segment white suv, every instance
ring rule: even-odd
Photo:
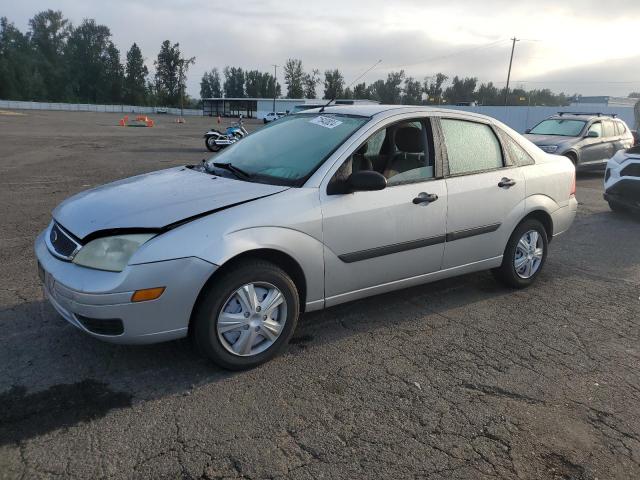
[[[606,169],[604,185],[605,189],[604,197],[613,211],[633,211],[640,212],[640,145],[629,149],[620,151],[608,161]]]

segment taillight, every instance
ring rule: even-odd
[[[570,192],[570,196],[574,196],[576,193],[576,173],[574,169],[573,175]]]

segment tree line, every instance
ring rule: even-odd
[[[155,75],[151,78],[142,53],[137,43],[133,43],[126,53],[126,61],[122,63],[119,49],[113,43],[110,30],[107,26],[98,24],[94,19],[85,19],[75,27],[61,12],[48,9],[37,14],[29,20],[29,29],[25,34],[5,17],[0,17],[0,98],[14,100],[149,105],[179,106],[184,97],[184,87],[189,66],[194,63],[195,58],[184,58],[178,43],[164,41],[154,62]]]
[[[351,87],[346,85],[343,74],[337,69],[326,70],[322,76],[318,69],[305,70],[300,59],[289,58],[283,67],[286,98],[296,98],[317,99],[320,94],[324,100],[333,98],[372,100],[388,104],[453,104],[465,102],[476,102],[483,105],[504,105],[506,100],[507,105],[541,105],[558,106],[567,105],[572,98],[563,93],[557,94],[548,89],[526,90],[520,87],[510,89],[505,99],[505,88],[498,88],[493,82],[481,83],[477,77],[463,77],[455,76],[451,79],[443,73],[438,73],[420,80],[407,75],[403,70],[388,73],[386,78],[377,80],[367,85],[364,81]],[[201,81],[201,98],[272,98],[281,96],[281,86],[270,73],[255,70],[245,71],[240,67],[227,67],[222,70],[222,76],[217,68],[205,73]]]

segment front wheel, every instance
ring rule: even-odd
[[[215,279],[208,288],[196,309],[192,334],[196,344],[200,351],[223,368],[234,370],[252,368],[273,358],[288,342],[295,329],[300,311],[299,296],[295,285],[290,276],[276,265],[265,261],[256,259],[242,262]]]
[[[548,248],[548,242],[547,233],[542,223],[534,219],[529,219],[520,223],[511,236],[505,249],[501,266],[492,271],[498,280],[510,287],[517,288],[525,288],[533,283],[541,271],[546,259]]]
[[[205,140],[205,144],[208,150],[212,152],[218,152],[221,148],[221,146],[220,146],[215,143],[215,139],[217,139],[213,136],[207,136]]]
[[[608,204],[611,210],[616,213],[624,213],[626,212],[626,208],[622,205],[614,201],[610,200],[608,200]]]

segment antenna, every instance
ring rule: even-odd
[[[379,64],[383,61],[380,59],[369,68],[366,70],[349,84],[346,88],[348,88],[352,86],[355,82],[359,80],[365,75],[372,70]],[[335,93],[334,95],[326,104],[321,107],[319,113],[323,113],[325,107],[329,106],[331,102],[335,101]]]

